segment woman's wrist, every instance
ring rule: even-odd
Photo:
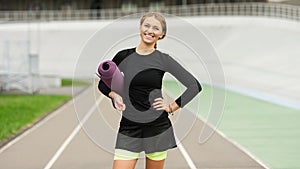
[[[173,102],[169,104],[166,106],[166,112],[168,112],[168,114],[173,115],[175,111],[179,109],[180,108],[176,102]]]
[[[172,104],[168,104],[168,111],[167,111],[169,115],[173,115],[173,113]]]
[[[168,113],[172,113],[173,112],[171,104],[167,105],[169,106],[169,110]]]
[[[114,99],[114,98],[116,94],[116,93],[112,91],[107,95],[112,99]]]

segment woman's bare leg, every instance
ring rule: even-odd
[[[137,161],[137,159],[133,160],[114,160],[113,167],[113,169],[134,169]]]
[[[146,158],[146,169],[162,169],[164,168],[165,158],[164,160],[160,160],[158,161],[152,160],[148,158]]]

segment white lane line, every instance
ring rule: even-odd
[[[216,127],[210,123],[199,114],[196,113],[191,110],[191,109],[187,107],[183,108],[190,112],[194,114],[198,119],[199,120],[205,125],[206,125],[213,130],[213,134],[215,133],[217,134],[225,140],[230,143],[234,146],[238,148],[241,151],[247,155],[252,159],[258,163],[260,165],[266,169],[271,169],[259,159],[253,154],[240,144],[237,142],[231,139],[227,136],[221,131]],[[207,140],[213,135],[211,134],[209,138]]]
[[[180,151],[187,163],[190,169],[197,169],[197,168],[190,156],[187,152],[180,140],[177,137],[175,132],[175,137],[177,145],[177,147],[178,147]],[[171,92],[165,91],[164,92],[168,97],[173,98],[174,98],[174,96]],[[184,107],[183,109],[185,109]]]
[[[60,147],[51,159],[44,168],[45,169],[50,169],[60,156],[76,135],[80,130],[83,124],[86,122],[96,109],[98,105],[99,105],[103,98],[104,97],[100,97],[93,106],[93,107],[90,108],[88,112],[81,121],[81,123],[79,123],[69,136]]]
[[[260,165],[266,169],[271,169],[253,154],[245,148],[242,145],[235,141],[231,139],[227,136],[221,131],[216,127],[203,118],[200,114],[196,114],[195,112],[197,118],[205,124],[203,125],[206,125],[213,130],[213,134],[215,133],[217,134],[225,140],[230,143],[234,146],[238,148],[241,151],[247,155],[255,161]],[[191,112],[194,113],[188,108],[184,108]],[[210,138],[212,136],[211,134]],[[208,137],[207,141],[209,139]]]
[[[247,155],[255,161],[264,168],[266,169],[270,169],[270,167],[265,164],[253,154],[240,144],[237,142],[231,139],[223,133],[221,131],[217,130],[216,129],[216,133],[220,135],[223,139],[227,141],[236,147],[241,151]]]
[[[41,126],[43,125],[51,119],[58,115],[60,113],[67,107],[74,102],[71,100],[70,100],[60,108],[55,111],[49,115],[47,116],[42,120],[20,135],[5,145],[0,149],[0,154],[2,153],[18,142],[31,133]]]
[[[178,143],[177,146],[184,157],[189,166],[190,169],[197,169],[197,168],[189,155],[184,147],[181,143]]]

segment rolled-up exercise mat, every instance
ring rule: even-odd
[[[112,61],[108,60],[103,62],[98,66],[98,72],[96,73],[98,77],[100,77],[103,82],[113,91],[118,92],[116,93],[121,93],[123,90],[124,79],[123,75],[116,64]]]

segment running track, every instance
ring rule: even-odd
[[[59,109],[49,115],[49,116],[5,146],[0,149],[0,168],[3,169],[93,169],[102,169],[111,168],[113,159],[113,155],[96,145],[90,137],[86,134],[78,120],[75,110],[85,112],[87,113],[82,116],[87,116],[86,123],[91,125],[99,123],[94,117],[98,112],[98,108],[105,109],[110,116],[105,116],[106,120],[116,129],[119,116],[110,106],[110,101],[99,94],[95,96],[95,91],[93,87],[89,87]],[[217,131],[206,143],[202,144],[198,143],[199,134],[204,122],[197,118],[191,130],[181,143],[179,147],[170,151],[165,165],[167,169],[193,169],[197,168],[202,169],[261,169],[268,168],[258,161],[251,155],[229,140]],[[184,109],[178,114],[183,113],[188,116],[195,116],[189,111]],[[144,164],[144,159],[140,159],[136,168],[143,168]],[[89,97],[97,97],[97,104],[89,101]],[[171,120],[176,120],[176,115]],[[98,133],[102,133],[101,128]],[[106,135],[102,135],[104,140]]]

